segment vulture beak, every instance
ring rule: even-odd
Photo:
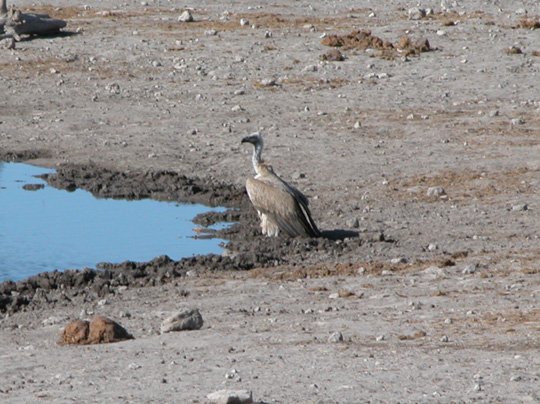
[[[250,143],[254,145],[256,145],[261,142],[260,134],[258,133],[254,133],[254,134],[244,137],[241,141],[242,145],[244,143]]]

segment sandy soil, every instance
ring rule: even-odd
[[[23,41],[14,50],[0,49],[0,158],[58,167],[58,175],[48,179],[56,187],[82,187],[102,196],[199,201],[241,209],[227,215],[240,222],[225,234],[231,240],[228,255],[173,262],[162,257],[148,263],[106,264],[100,272],[50,274],[16,284],[0,284],[0,400],[7,402],[51,401],[66,402],[205,402],[207,394],[223,388],[249,389],[260,402],[536,402],[540,400],[540,253],[539,243],[540,171],[540,31],[522,27],[524,16],[540,20],[540,7],[536,1],[468,1],[443,13],[439,2],[425,1],[420,6],[434,8],[436,14],[417,20],[408,19],[409,2],[342,1],[338,2],[276,1],[260,6],[253,2],[127,2],[121,5],[107,0],[98,2],[17,2],[17,6],[68,20],[72,35]],[[267,145],[265,156],[277,172],[310,196],[313,215],[326,237],[319,240],[268,240],[259,236],[256,217],[243,192],[243,182],[252,172],[249,148],[240,146],[241,137],[262,129]],[[124,325],[136,340],[106,345],[65,347],[56,344],[60,330],[70,319],[91,317],[93,313],[107,315]],[[401,37],[427,38],[432,51],[407,56],[396,50],[343,48],[344,62],[322,61],[330,48],[320,42],[326,36],[365,29],[396,47]],[[201,330],[159,335],[159,325],[164,318],[184,307],[199,307],[206,324]],[[176,18],[190,5],[196,22],[180,23]],[[334,342],[339,331],[344,341]]]

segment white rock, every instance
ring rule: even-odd
[[[336,343],[343,342],[343,337],[342,333],[338,331],[331,334],[328,339],[328,342],[332,343]]]
[[[241,19],[240,20],[240,24],[241,26],[245,26],[249,25],[249,20],[248,20],[244,18],[243,18]]]
[[[181,22],[190,22],[194,21],[193,17],[190,11],[189,10],[185,10],[178,18],[178,21]]]
[[[217,404],[249,404],[253,403],[252,392],[247,390],[221,390],[214,392],[207,395],[207,399],[211,402]]]
[[[356,121],[353,126],[354,129],[358,129],[361,128],[361,123],[360,121]]]
[[[198,309],[186,309],[164,320],[161,325],[161,334],[168,332],[187,330],[195,330],[200,329],[203,325],[203,319]]]
[[[411,20],[419,20],[426,16],[426,12],[424,9],[417,7],[413,7],[408,10],[408,18]]]
[[[441,187],[429,187],[427,191],[427,196],[432,197],[436,196],[439,197],[445,195],[447,195],[446,194],[445,190]]]
[[[512,211],[527,211],[528,209],[528,205],[526,204],[517,204],[512,206]]]

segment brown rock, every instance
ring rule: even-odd
[[[343,54],[337,49],[333,48],[335,49],[331,49],[322,55],[321,55],[320,59],[326,61],[343,61],[345,58]]]
[[[59,344],[63,345],[70,344],[77,344],[79,345],[117,342],[129,339],[133,339],[133,336],[126,331],[121,325],[106,317],[98,315],[89,322],[87,321],[78,319],[71,322],[66,326],[61,336]]]
[[[69,323],[65,328],[62,334],[61,339],[59,342],[61,344],[85,344],[87,340],[89,332],[89,322],[77,319]]]
[[[106,343],[122,341],[129,339],[133,339],[133,336],[126,331],[121,325],[106,317],[98,315],[93,318],[90,323],[90,329],[88,337],[88,344]]]

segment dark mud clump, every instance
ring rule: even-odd
[[[56,173],[41,176],[51,185],[61,189],[72,190],[79,188],[89,191],[96,197],[103,197],[133,200],[149,198],[159,200],[176,201],[200,203],[212,206],[222,205],[227,206],[238,206],[244,197],[244,191],[233,186],[210,180],[204,180],[192,179],[176,172],[163,170],[142,172],[138,171],[132,171],[122,172],[111,170],[93,165],[69,165],[58,168]]]
[[[10,151],[4,151],[0,150],[0,161],[17,162],[36,159],[41,158],[49,157],[50,155],[49,151],[37,150],[32,150]]]
[[[327,46],[334,47],[338,47],[346,50],[351,49],[363,50],[370,49],[378,50],[377,56],[384,58],[392,59],[399,56],[403,56],[418,55],[423,52],[434,50],[430,45],[428,40],[424,38],[414,40],[408,36],[402,36],[395,44],[390,41],[383,39],[372,34],[370,30],[357,30],[345,35],[330,35],[322,39],[321,44]]]

